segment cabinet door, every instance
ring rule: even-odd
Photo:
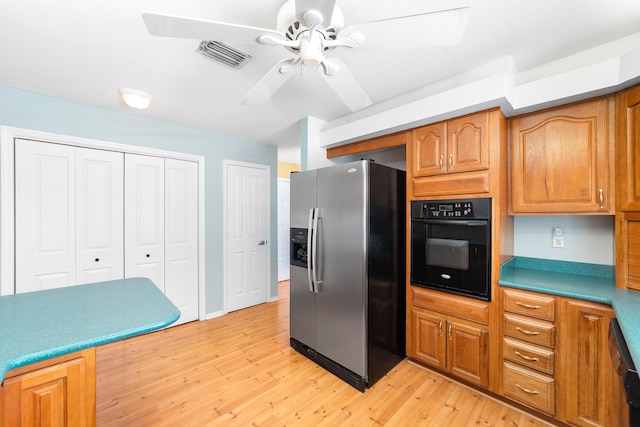
[[[76,148],[76,196],[77,200],[76,219],[76,275],[77,283],[92,283],[124,278],[123,217],[123,178],[124,158],[123,153],[83,148]]]
[[[443,370],[446,368],[446,343],[444,333],[444,328],[446,328],[446,321],[442,316],[435,313],[420,311],[414,309],[412,310],[414,338],[413,339],[414,354],[408,355],[430,365]]]
[[[446,136],[445,131],[446,127],[444,122],[418,128],[413,130],[413,173],[414,177],[437,175],[445,173],[445,140]]]
[[[181,310],[181,316],[177,323],[183,323],[198,319],[198,165],[194,162],[171,159],[165,159],[165,266],[165,295]]]
[[[453,173],[485,170],[489,168],[489,139],[488,135],[489,123],[489,113],[479,113],[448,121],[447,123],[446,158],[446,169],[448,173]]]
[[[640,211],[640,85],[619,94],[619,121],[618,126],[619,132],[618,137],[620,142],[617,154],[618,164],[617,180],[619,191],[620,209],[624,211]]]
[[[74,147],[65,145],[23,140],[15,140],[15,236],[16,256],[15,289],[17,293],[57,288],[76,284],[75,269],[75,246],[76,208]]]
[[[447,371],[456,376],[470,382],[484,387],[488,387],[488,331],[478,326],[463,322],[459,320],[449,319],[447,323]]]
[[[593,213],[612,214],[615,206],[612,187],[613,155],[610,151],[613,147],[612,97],[566,106],[511,119],[512,168],[512,213]]]
[[[0,405],[4,409],[0,414],[0,425],[8,426],[60,426],[89,427],[95,425],[95,348],[57,358],[52,360],[64,359],[60,362],[38,362],[33,370],[28,370],[29,366],[19,369],[23,373],[13,376],[9,373],[2,386],[0,397],[4,401]]]
[[[164,231],[165,213],[164,159],[150,156],[125,154],[125,277],[146,277],[152,280],[160,290],[164,292],[165,277],[164,266]]]
[[[573,425],[582,426],[614,426],[622,425],[620,418],[622,397],[620,393],[619,381],[608,352],[608,330],[610,319],[616,315],[611,308],[597,304],[574,300],[566,300],[566,319],[564,332],[566,339],[565,369],[560,372],[566,392],[566,421]]]

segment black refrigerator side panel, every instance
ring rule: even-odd
[[[372,385],[401,360],[405,357],[405,247],[406,180],[405,172],[371,163],[370,176],[370,206],[368,252],[368,385]]]

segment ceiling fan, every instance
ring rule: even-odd
[[[286,0],[277,17],[277,30],[144,11],[142,16],[150,35],[216,41],[232,44],[245,44],[283,47],[292,52],[293,56],[276,63],[244,97],[241,103],[247,105],[257,105],[266,101],[293,75],[292,71],[298,66],[322,68],[321,76],[351,111],[357,111],[372,104],[372,100],[346,66],[342,60],[335,56],[324,56],[338,48],[357,48],[366,43],[369,47],[382,50],[382,55],[385,48],[417,48],[427,46],[450,45],[460,43],[469,17],[469,0],[441,0],[421,1],[418,13],[402,16],[390,17],[344,27],[344,15],[335,0]]]

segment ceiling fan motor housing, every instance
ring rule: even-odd
[[[303,37],[309,39],[313,38],[308,35],[310,28],[296,19],[295,0],[287,0],[284,5],[280,9],[277,18],[277,31],[281,33],[289,40],[297,40]],[[344,17],[342,12],[338,5],[335,5],[333,15],[330,21],[330,25],[324,28],[321,26],[316,26],[315,31],[323,38],[327,40],[335,40],[338,32],[344,27]],[[296,53],[301,49],[290,47],[286,48],[293,52]],[[334,49],[334,47],[325,47],[323,51],[328,51]]]

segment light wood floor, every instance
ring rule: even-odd
[[[365,393],[361,393],[299,354],[289,347],[289,311],[288,282],[280,282],[280,301],[244,309],[209,321],[194,322],[103,346],[97,349],[97,426],[320,426],[547,426],[547,424],[406,360],[402,362]]]

